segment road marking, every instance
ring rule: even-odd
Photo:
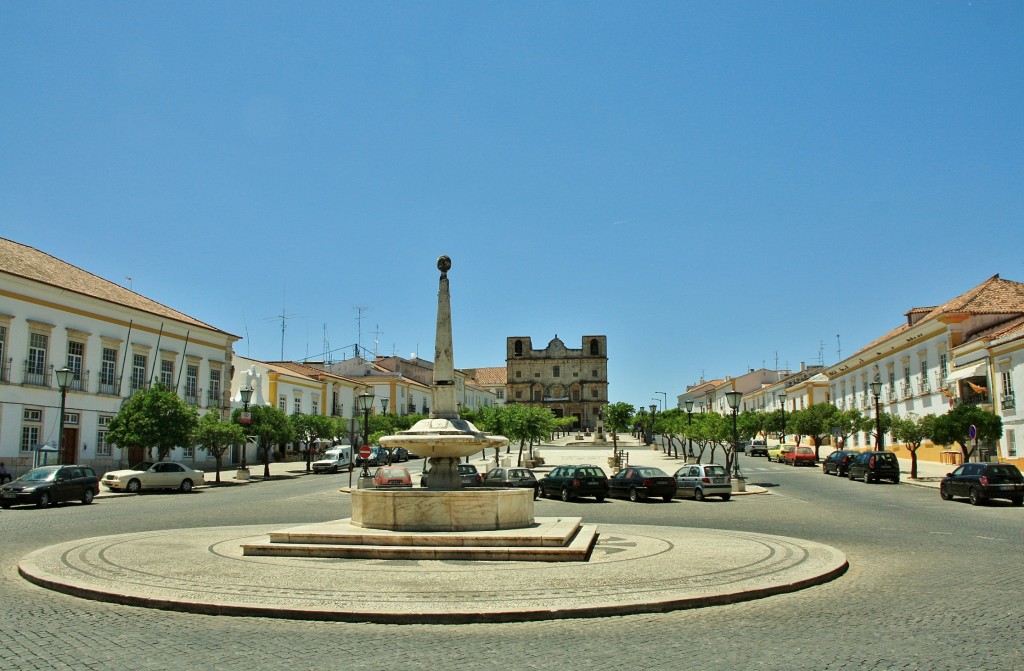
[[[988,540],[1001,541],[1005,540],[1005,539],[993,537],[977,536],[975,536],[976,538],[981,539]]]

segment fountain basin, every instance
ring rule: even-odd
[[[379,442],[385,448],[403,447],[420,457],[427,458],[443,457],[456,458],[470,456],[486,448],[498,448],[507,445],[507,438],[500,436],[492,436],[478,430],[471,422],[458,418],[429,418],[418,421],[411,429],[392,435],[382,437]]]
[[[411,490],[352,490],[352,525],[363,528],[410,531],[472,531],[522,529],[534,523],[533,489],[499,489],[473,488],[453,491]]]

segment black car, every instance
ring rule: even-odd
[[[855,459],[859,452],[850,450],[835,450],[826,457],[822,463],[822,472],[827,475],[831,473],[841,477],[847,475],[850,463]]]
[[[900,479],[900,468],[898,459],[893,452],[885,451],[860,452],[849,464],[847,474],[850,480],[859,479],[866,483],[877,482],[884,479],[891,480],[894,484],[898,484]]]
[[[578,496],[593,496],[599,502],[603,501],[608,494],[608,477],[600,467],[593,465],[570,465],[556,467],[551,473],[540,480],[541,496],[560,496],[563,501],[567,501]]]
[[[535,499],[539,497],[539,485],[536,476],[532,470],[520,467],[498,467],[488,471],[483,480],[483,486],[501,488],[526,488],[533,489]]]
[[[962,464],[940,482],[940,495],[943,500],[951,500],[956,496],[967,496],[973,505],[979,505],[992,498],[1007,499],[1017,506],[1024,505],[1024,478],[1018,468],[1012,464],[992,463],[972,463]]]
[[[463,463],[459,463],[457,468],[461,483],[463,488],[483,486],[483,479],[475,465]],[[421,474],[420,486],[424,488],[428,486],[429,471]]]
[[[629,466],[619,471],[608,480],[609,496],[627,497],[634,502],[652,497],[659,497],[668,502],[674,498],[677,487],[675,479],[657,467],[635,466]]]
[[[388,464],[388,451],[380,446],[373,446],[369,457],[365,459],[357,454],[355,460],[355,464],[358,468],[364,465],[373,466],[378,466]]]
[[[396,447],[391,450],[391,463],[409,462],[410,455],[407,449],[402,447]]]
[[[6,509],[19,504],[32,504],[41,507],[72,500],[80,501],[84,504],[92,503],[94,496],[99,493],[99,478],[91,467],[80,465],[53,465],[35,468],[9,483],[0,487],[0,507]]]

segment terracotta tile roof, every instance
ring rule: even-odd
[[[935,308],[927,315],[920,320],[923,321],[947,314],[1011,314],[1024,313],[1024,283],[1003,280],[997,274],[971,290]]]
[[[149,313],[164,318],[226,334],[237,339],[241,338],[143,296],[36,249],[4,238],[0,238],[0,272],[55,287],[61,290],[91,297],[123,307]]]
[[[342,380],[354,384],[358,384],[355,379],[336,374],[298,362],[265,362],[271,363],[275,366],[293,371],[299,374],[321,381],[326,379],[335,380]]]
[[[502,366],[500,367],[489,367],[483,368],[467,369],[467,373],[470,373],[478,384],[486,386],[503,386],[507,384],[507,367]]]

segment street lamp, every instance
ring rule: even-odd
[[[733,477],[738,481],[742,478],[739,468],[739,440],[737,426],[737,415],[742,396],[741,392],[733,390],[725,393],[728,404],[732,410],[732,421],[734,446],[733,457]]]
[[[785,441],[786,429],[785,412],[786,393],[781,391],[778,395],[778,399],[780,404],[782,415],[782,438],[781,442],[784,443]]]
[[[364,439],[363,444],[369,446],[369,427],[368,423],[369,413],[373,405],[375,395],[372,387],[367,387],[365,391],[357,396],[357,407],[364,412]],[[361,477],[371,477],[368,468],[369,458],[363,458]]]
[[[687,414],[687,422],[688,452],[688,458],[693,458],[692,441],[692,437],[690,431],[692,412],[694,401],[689,399],[684,402],[685,409]]]
[[[240,423],[245,426],[250,425],[252,420],[248,410],[250,401],[254,390],[250,385],[240,389],[240,398],[243,403],[243,411],[239,419]],[[248,440],[243,444],[240,470],[247,470],[246,460],[247,446]]]
[[[882,425],[880,405],[882,382],[877,377],[874,381],[870,383],[870,387],[875,399],[876,419],[876,447],[878,451],[882,451],[884,444],[882,432]]]
[[[57,436],[57,453],[61,463],[73,463],[73,459],[71,462],[65,462],[63,458],[62,447],[62,436],[64,425],[64,420],[67,391],[74,377],[74,371],[66,367],[64,367],[55,371],[57,383],[61,393],[59,417]]]
[[[382,414],[387,414],[387,410],[389,402],[389,399],[386,397],[380,399],[380,401],[382,408]]]

